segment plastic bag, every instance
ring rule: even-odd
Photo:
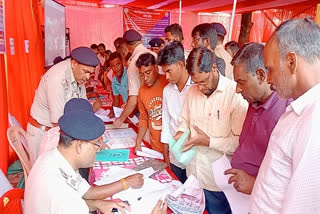
[[[185,152],[181,152],[182,148],[183,150],[183,145],[190,133],[190,129],[183,133],[183,134],[176,142],[175,139],[171,136],[170,135],[169,143],[169,147],[171,151],[179,163],[180,163],[184,166],[188,165],[193,158],[196,152],[196,148],[194,147],[191,149]]]

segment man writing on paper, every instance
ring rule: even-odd
[[[147,53],[139,56],[136,65],[139,69],[140,78],[144,79],[144,85],[140,88],[139,92],[138,101],[138,105],[140,114],[138,135],[136,141],[135,151],[141,151],[141,146],[142,140],[148,128],[150,131],[150,142],[152,149],[156,150],[159,152],[163,153],[163,145],[160,141],[160,137],[162,126],[162,97],[163,89],[167,83],[165,76],[158,74],[158,68],[155,57],[151,53]],[[168,156],[163,156],[168,159]]]
[[[234,182],[234,186],[236,190],[250,195],[262,161],[264,157],[268,144],[270,136],[281,115],[284,113],[286,108],[290,101],[279,98],[276,91],[272,91],[270,88],[270,84],[267,83],[267,77],[268,71],[265,67],[263,57],[263,45],[256,43],[250,43],[243,46],[237,53],[232,60],[232,64],[234,67],[234,79],[237,83],[236,92],[241,94],[249,103],[249,107],[239,140],[239,146],[234,153],[231,162],[232,169],[227,170],[224,174],[232,174],[229,180],[229,183]]]
[[[128,188],[140,188],[143,184],[143,174],[137,174],[126,177],[116,182],[102,186],[92,187],[79,175],[78,168],[86,168],[92,165],[98,151],[104,146],[101,137],[105,129],[104,123],[90,111],[91,106],[89,102],[83,99],[74,99],[67,103],[64,115],[59,119],[60,133],[60,139],[58,147],[54,148],[40,156],[32,168],[26,184],[25,202],[26,206],[25,213],[88,213],[88,206],[90,210],[99,209],[104,212],[109,211],[114,207],[119,208],[117,204],[113,202],[105,202],[99,200],[112,196],[112,195]],[[82,107],[77,109],[77,105]]]
[[[41,79],[37,90],[36,91],[30,112],[30,118],[27,127],[29,141],[28,146],[28,151],[30,156],[30,160],[33,165],[38,156],[40,142],[43,135],[51,128],[58,125],[58,120],[62,115],[66,102],[72,98],[83,98],[87,99],[84,83],[89,80],[90,74],[94,73],[95,66],[98,66],[99,61],[94,51],[86,47],[81,47],[74,49],[71,53],[71,58],[63,61],[53,66],[45,73]],[[93,105],[95,111],[101,107],[102,103],[99,99]]]
[[[161,50],[157,60],[158,64],[162,66],[162,70],[165,72],[166,78],[170,83],[164,88],[163,93],[162,123],[161,141],[164,145],[164,150],[165,156],[169,156],[167,164],[183,184],[187,180],[186,169],[179,163],[171,152],[169,152],[169,135],[174,136],[178,127],[178,120],[181,113],[186,95],[188,91],[191,86],[191,78],[186,70],[185,65],[184,49],[181,43],[173,41],[171,42]]]
[[[195,85],[191,86],[187,95],[179,121],[178,134],[174,137],[177,139],[180,135],[187,130],[191,130],[190,139],[184,145],[184,152],[196,146],[196,154],[188,166],[187,164],[187,175],[193,174],[199,181],[204,190],[206,201],[206,209],[209,214],[232,213],[229,204],[223,192],[216,186],[211,166],[213,162],[220,158],[224,153],[230,157],[238,146],[240,135],[248,104],[241,95],[236,93],[236,83],[221,75],[217,69],[215,56],[208,48],[194,48],[188,57],[186,67]]]

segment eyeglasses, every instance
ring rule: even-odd
[[[100,138],[99,138],[95,141],[84,141],[82,142],[86,142],[94,145],[98,147],[97,148],[96,152],[99,152],[101,149],[103,144],[103,140],[101,136]]]

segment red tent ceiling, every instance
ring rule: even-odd
[[[302,6],[305,8],[313,6],[320,2],[320,0],[237,0],[237,8],[236,12],[240,13],[259,10],[266,9],[289,7]],[[179,10],[179,0],[57,0],[64,4],[79,2],[96,3],[100,5],[107,4],[114,5],[139,7],[152,9],[175,10]],[[182,0],[182,11],[205,12],[231,12],[233,5],[233,0]]]

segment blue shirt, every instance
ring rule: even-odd
[[[121,82],[118,82],[118,79],[115,75],[112,80],[112,88],[113,94],[114,96],[121,95],[123,102],[126,103],[128,98],[128,82],[127,71],[125,67],[121,78]]]

